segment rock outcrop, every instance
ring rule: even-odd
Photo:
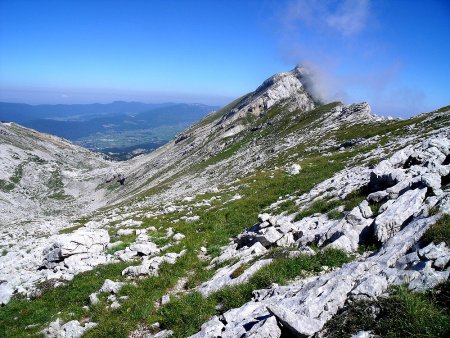
[[[255,91],[240,101],[235,108],[231,109],[228,113],[224,115],[220,122],[220,125],[229,125],[233,122],[248,115],[259,116],[276,104],[284,101],[288,109],[298,109],[303,111],[312,110],[315,106],[314,101],[312,97],[305,88],[304,84],[305,78],[309,77],[309,73],[307,69],[303,67],[295,67],[291,72],[280,73],[273,76],[264,81],[262,85],[258,87]]]
[[[432,137],[412,147],[401,150],[369,171],[365,172],[366,178],[349,176],[344,177],[339,173],[327,182],[335,182],[338,176],[342,181],[334,192],[335,196],[344,196],[348,186],[364,190],[368,196],[340,220],[331,220],[325,215],[314,215],[295,222],[294,215],[273,215],[266,213],[259,216],[260,223],[253,226],[235,238],[215,261],[225,261],[229,256],[240,259],[235,264],[220,268],[212,279],[199,287],[199,291],[206,295],[223,287],[244,282],[268,260],[264,258],[265,249],[278,246],[296,248],[300,250],[309,244],[314,244],[320,247],[341,249],[350,252],[355,252],[359,246],[372,238],[381,243],[381,248],[373,255],[345,265],[341,268],[321,275],[299,280],[285,286],[276,285],[268,289],[255,291],[253,300],[239,308],[226,311],[222,317],[213,317],[194,337],[216,337],[249,336],[254,334],[254,328],[272,327],[275,319],[279,329],[270,328],[268,336],[281,337],[283,333],[299,337],[309,337],[321,331],[325,323],[350,300],[361,299],[373,299],[385,293],[389,285],[408,284],[411,290],[427,290],[450,277],[450,249],[444,244],[432,243],[421,249],[419,241],[424,232],[443,215],[430,215],[430,208],[438,208],[446,212],[450,193],[441,191],[441,179],[422,179],[429,177],[448,175],[445,160],[450,153],[450,142],[448,138]],[[303,202],[309,198],[325,194],[328,189],[322,189],[319,184],[314,195],[311,191],[308,196],[300,196],[297,200]],[[373,213],[369,201],[384,202],[377,214]],[[242,267],[246,267],[241,273],[242,278],[233,278],[233,272]],[[279,241],[290,233],[290,240]],[[411,157],[415,159],[411,165]]]
[[[82,336],[86,331],[96,326],[98,324],[91,322],[86,323],[82,326],[79,321],[75,320],[70,321],[64,324],[62,324],[60,319],[58,319],[50,324],[49,327],[41,332],[45,337],[50,338],[78,338]]]
[[[79,229],[70,234],[60,235],[58,239],[50,246],[44,249],[43,253],[44,257],[42,267],[48,269],[56,269],[58,266],[62,278],[64,273],[75,274],[81,272],[90,270],[93,266],[107,262],[107,258],[99,254],[105,251],[107,244],[111,241],[107,231],[102,229],[94,230]]]
[[[168,253],[164,255],[151,258],[145,257],[141,265],[135,266],[130,266],[122,271],[122,276],[133,277],[156,276],[162,263],[174,264],[178,258],[185,254],[184,250],[179,253]]]

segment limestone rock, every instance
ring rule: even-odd
[[[388,194],[390,199],[395,199],[401,195],[405,192],[411,189],[414,189],[420,186],[421,181],[420,177],[411,178],[407,177],[405,177],[405,178],[396,184],[392,187],[387,188],[386,191]]]
[[[404,222],[408,220],[412,216],[419,211],[425,198],[426,188],[418,188],[406,192],[402,195],[380,215],[375,218],[375,233],[379,241],[383,242],[392,237],[395,233],[399,231]]]
[[[377,336],[373,335],[370,331],[360,331],[350,337],[353,338],[374,338]]]
[[[301,80],[309,76],[307,68],[301,67],[297,67],[289,72],[277,74],[265,80],[261,86],[248,96],[238,103],[236,107],[223,116],[219,123],[224,126],[230,125],[235,121],[248,115],[256,116],[270,108],[275,104],[287,99],[295,104],[295,108],[303,110],[309,110],[314,108],[314,103],[311,97],[305,90]]]
[[[170,302],[170,295],[165,295],[163,296],[162,297],[160,303],[162,305],[164,305]]]
[[[428,172],[421,175],[421,182],[426,186],[430,188],[435,194],[435,195],[439,195],[442,193],[441,186],[441,177],[438,173]]]
[[[359,299],[364,298],[373,299],[381,295],[388,287],[387,280],[384,276],[372,275],[363,278],[359,281],[357,286],[350,292],[352,296]]]
[[[146,338],[167,338],[172,336],[173,335],[173,331],[171,330],[166,330],[168,329],[160,331],[159,332],[153,335],[147,335]]]
[[[100,289],[99,292],[106,292],[114,294],[117,294],[119,291],[126,283],[120,282],[115,282],[109,279],[106,279],[103,285]]]
[[[389,194],[384,190],[380,191],[379,191],[371,193],[367,196],[367,200],[369,201],[376,202],[380,202],[386,198],[387,198]]]
[[[418,253],[419,257],[423,257],[429,260],[435,260],[450,253],[450,250],[446,246],[444,242],[441,243],[437,245],[432,242],[427,246],[419,250]]]
[[[201,330],[197,333],[189,337],[192,338],[212,338],[221,337],[222,329],[224,328],[224,324],[221,322],[217,316],[213,316],[209,321],[205,323],[201,326]]]
[[[239,308],[229,310],[223,314],[225,326],[222,331],[222,337],[233,337],[246,335],[250,329],[270,316],[268,309],[276,316],[283,327],[290,327],[294,336],[310,336],[320,331],[325,323],[340,309],[344,306],[349,297],[364,298],[376,297],[384,292],[389,284],[401,284],[410,281],[410,288],[419,289],[433,285],[448,278],[449,271],[435,271],[432,267],[432,261],[413,270],[400,270],[395,268],[397,260],[406,255],[428,228],[439,217],[419,218],[412,221],[387,241],[383,245],[375,254],[360,261],[354,261],[324,274],[297,280],[285,286],[274,285],[270,288],[253,292],[254,299]]]
[[[279,232],[273,227],[268,227],[270,228],[261,229],[255,237],[255,240],[261,243],[266,248],[271,246],[272,245],[282,237],[282,234]]]
[[[123,261],[132,261],[134,257],[138,255],[138,253],[137,251],[133,251],[128,248],[127,248],[124,250],[118,251],[117,250],[116,255],[118,255],[120,260]]]
[[[301,170],[301,166],[298,164],[292,164],[286,168],[286,173],[290,175],[295,175],[299,174],[300,170]]]
[[[249,331],[245,333],[244,338],[257,338],[261,337],[272,338],[277,338],[281,337],[281,331],[279,327],[275,316],[271,316],[265,320],[259,322],[254,325]]]
[[[259,218],[260,222],[265,222],[269,220],[271,216],[271,215],[267,213],[263,213],[258,215],[258,220]]]
[[[364,200],[360,203],[359,208],[359,209],[361,213],[364,218],[369,218],[373,216],[373,214],[372,209],[371,209],[367,200]]]
[[[184,235],[180,233],[176,233],[172,238],[176,241],[180,241],[185,238],[185,235]]]
[[[151,258],[145,257],[141,265],[135,266],[130,266],[126,268],[122,271],[122,276],[133,277],[155,276],[158,275],[158,272],[161,264],[165,262],[169,264],[174,264],[178,258],[185,254],[185,250],[182,250],[179,254],[175,253],[167,253],[162,256],[153,257]]]
[[[86,331],[96,326],[97,324],[91,322],[87,323],[83,326],[76,320],[70,321],[62,325],[60,319],[58,319],[50,324],[49,327],[40,332],[46,337],[49,338],[78,338],[82,336]]]
[[[136,231],[133,229],[119,229],[117,232],[118,235],[123,236],[130,235],[134,233]]]
[[[14,290],[11,288],[6,284],[0,284],[0,306],[2,305],[6,305],[10,300],[13,294]]]
[[[89,301],[91,305],[95,305],[99,303],[98,294],[99,293],[92,293],[89,297]]]
[[[276,245],[280,247],[287,247],[291,246],[295,244],[295,242],[293,234],[289,232],[289,233],[284,234],[280,239],[276,241]]]
[[[436,268],[442,270],[449,266],[450,258],[450,254],[446,254],[446,255],[441,256],[436,259],[433,264]]]
[[[267,252],[267,250],[261,243],[257,242],[250,246],[251,247],[244,246],[237,250],[237,244],[233,242],[222,251],[221,255],[215,258],[211,262],[211,264],[214,264],[226,261],[235,258],[233,259],[240,258],[238,259],[245,258],[251,256],[253,257],[260,256]]]
[[[155,254],[159,252],[159,250],[155,243],[150,242],[146,242],[148,243],[137,243],[130,245],[130,250],[133,251],[137,252],[139,254],[145,255],[147,256]]]
[[[258,261],[254,263],[239,275],[237,277],[232,274],[243,267],[253,259],[249,256],[230,266],[226,266],[219,269],[217,271],[215,274],[209,281],[205,282],[198,287],[198,291],[202,294],[206,296],[225,287],[230,286],[241,284],[247,281],[259,270],[266,265],[272,262],[272,259],[263,259]]]
[[[185,220],[186,223],[191,223],[199,220],[200,218],[200,216],[196,215],[195,216],[187,217]]]
[[[318,321],[314,319],[301,315],[293,313],[285,307],[277,305],[271,305],[267,307],[267,308],[271,314],[273,314],[280,323],[290,331],[296,337],[307,337],[312,335],[317,332],[322,328],[322,324]]]
[[[78,254],[95,254],[104,251],[107,245],[111,241],[107,231],[102,229],[96,230],[91,230],[79,229],[70,234],[65,234],[60,236],[57,241],[50,246],[43,250],[44,258],[43,266],[50,267],[54,265],[52,263],[61,261],[70,256]]]
[[[405,272],[405,275],[408,276],[409,284],[409,288],[413,290],[419,291],[423,291],[431,288],[444,281],[449,279],[450,274],[450,270],[444,271],[436,271],[432,266],[432,261],[425,262],[420,262],[415,265],[411,267],[411,273]]]
[[[403,256],[397,260],[396,265],[397,268],[400,269],[404,269],[411,265],[420,261],[420,259],[416,251],[413,252]]]

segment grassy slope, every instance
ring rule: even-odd
[[[123,337],[140,324],[160,320],[166,327],[176,329],[176,337],[195,332],[203,321],[216,312],[215,306],[222,303],[222,310],[241,304],[250,298],[250,289],[263,286],[261,276],[283,283],[301,274],[301,270],[308,266],[313,267],[310,271],[317,271],[318,262],[304,260],[298,261],[277,257],[275,262],[262,270],[247,284],[234,288],[227,289],[210,297],[207,301],[200,299],[198,294],[194,293],[176,300],[159,310],[155,309],[154,302],[174,286],[179,278],[189,276],[188,286],[192,287],[211,277],[213,272],[205,269],[206,263],[201,261],[197,256],[200,246],[207,246],[209,253],[218,255],[220,247],[228,242],[230,237],[237,235],[245,228],[255,223],[259,212],[282,196],[287,194],[307,192],[316,184],[331,176],[345,167],[347,162],[360,153],[371,149],[370,147],[350,149],[344,152],[334,152],[329,158],[316,153],[301,152],[305,145],[300,145],[289,152],[298,152],[302,159],[297,158],[303,169],[299,175],[289,176],[279,169],[269,170],[262,168],[249,176],[241,178],[235,185],[239,194],[244,198],[223,205],[218,203],[209,208],[201,207],[193,208],[193,214],[200,215],[200,220],[193,223],[178,222],[174,225],[171,221],[182,216],[181,214],[169,214],[145,221],[142,227],[157,225],[164,227],[173,227],[175,231],[185,234],[186,238],[177,246],[169,250],[178,252],[183,248],[187,248],[187,254],[178,260],[176,264],[163,266],[158,277],[151,277],[137,281],[137,287],[129,286],[122,289],[120,294],[129,297],[120,308],[115,310],[107,309],[104,299],[87,313],[81,307],[88,304],[89,294],[99,289],[105,279],[122,280],[121,273],[126,264],[121,263],[98,267],[92,271],[78,275],[64,287],[43,290],[42,295],[30,301],[16,297],[5,307],[0,310],[0,336],[11,337],[19,337],[39,331],[50,321],[59,317],[65,319],[81,319],[89,317],[100,325],[86,334],[92,337]],[[278,125],[272,125],[272,132],[281,133],[291,132],[296,124],[300,125],[300,131],[319,118],[323,110],[317,109],[287,124],[285,120],[291,121],[295,113],[285,116]],[[236,144],[209,161],[216,163],[229,157],[242,146],[247,143],[242,141],[254,137],[264,137],[265,129],[256,133],[246,132],[236,138]],[[364,126],[353,126],[343,138],[362,134],[368,129]],[[403,132],[403,128],[408,122],[394,122],[390,132]],[[272,162],[281,165],[287,160],[286,153],[280,153]],[[333,257],[337,259],[336,266],[346,260],[337,253]],[[154,188],[146,194],[155,193]],[[38,324],[27,329],[27,325]],[[201,170],[203,165],[194,169]],[[417,123],[414,119],[408,123]],[[378,132],[383,133],[381,126]]]
[[[450,336],[450,281],[447,281],[424,293],[418,293],[409,291],[406,286],[392,287],[387,297],[382,297],[377,300],[362,300],[350,303],[330,320],[326,325],[327,336],[331,338],[346,337],[356,333],[361,330],[369,330],[381,337],[425,337],[429,338]],[[450,215],[444,215],[441,219],[429,228],[422,238],[423,246],[433,242],[437,244],[444,242],[449,246],[450,240]]]
[[[391,288],[389,297],[382,297],[375,301],[357,301],[349,305],[326,324],[327,336],[331,338],[349,337],[361,330],[368,330],[381,337],[403,338],[402,337],[442,338],[450,336],[450,311],[449,307],[450,282],[448,281],[425,293],[417,293],[409,291],[404,286]]]
[[[204,264],[198,260],[197,255],[200,246],[205,246],[212,251],[228,242],[229,237],[237,235],[246,227],[255,223],[260,210],[273,202],[280,196],[290,193],[294,190],[305,192],[343,167],[343,161],[354,153],[337,153],[334,158],[323,158],[312,166],[306,166],[301,175],[289,176],[282,171],[270,172],[259,172],[241,180],[239,192],[245,198],[228,203],[224,206],[219,205],[207,211],[193,210],[202,217],[199,222],[189,224],[182,222],[172,225],[171,220],[182,215],[168,215],[146,222],[144,227],[154,223],[165,227],[173,226],[174,230],[186,234],[186,239],[182,242],[188,250],[187,254],[174,265],[165,267],[162,271],[160,277],[154,277],[138,281],[139,287],[125,288],[122,292],[130,297],[119,310],[95,310],[91,314],[94,321],[100,322],[99,326],[88,334],[94,337],[109,336],[121,337],[140,322],[145,322],[152,314],[156,316],[153,303],[175,284],[178,278],[184,276],[193,271],[191,282],[192,286],[208,278],[211,274],[205,274]],[[0,330],[4,330],[6,336],[21,336],[27,325],[39,323],[43,324],[53,319],[58,312],[63,311],[62,318],[82,318],[86,316],[81,307],[88,304],[88,298],[90,293],[100,288],[105,278],[121,280],[120,273],[124,265],[120,263],[98,268],[93,271],[78,276],[66,287],[49,290],[40,297],[34,300],[15,299],[6,307],[0,311]],[[77,293],[66,292],[75,288]],[[181,246],[170,251],[181,250]],[[27,331],[35,331],[39,328],[35,328]],[[74,313],[72,317],[67,314]],[[328,162],[334,159],[333,163]]]

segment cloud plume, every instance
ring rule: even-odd
[[[369,101],[374,111],[383,115],[407,116],[427,109],[425,92],[399,82],[404,68],[404,62],[393,55],[389,47],[383,44],[382,39],[371,40],[366,37],[373,33],[377,22],[377,12],[372,1],[366,0],[346,0],[342,1],[328,0],[319,1],[305,0],[289,0],[278,13],[279,25],[279,38],[281,57],[285,62],[303,65],[310,70],[310,80],[308,86],[314,96],[323,101],[334,101],[339,100],[349,103],[357,101]]]
[[[331,1],[296,0],[289,3],[283,15],[284,19],[283,23],[286,27],[291,29],[295,27],[298,22],[301,22],[316,29],[330,29],[342,35],[350,35],[355,34],[363,30],[367,23],[370,4],[368,0],[346,0],[341,2]]]
[[[367,23],[368,14],[369,10],[369,4],[368,0],[347,0],[342,2],[336,10],[334,14],[329,14],[326,18],[327,23],[331,28],[335,29],[344,35],[349,35],[357,33],[364,29]]]

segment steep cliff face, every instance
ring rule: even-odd
[[[327,323],[356,301],[374,301],[389,294],[390,287],[406,283],[414,291],[429,289],[448,279],[450,271],[450,252],[445,232],[450,211],[450,107],[406,120],[389,120],[373,115],[367,102],[348,105],[338,102],[318,106],[306,89],[302,67],[271,77],[253,92],[208,116],[153,153],[120,163],[106,161],[94,154],[52,136],[40,134],[16,125],[0,125],[1,153],[1,208],[8,218],[2,218],[0,268],[0,302],[6,305],[0,314],[6,336],[23,332],[42,333],[48,336],[69,335],[105,336],[113,332],[132,337],[187,337],[242,337],[323,336],[335,334]],[[24,301],[15,295],[27,296],[31,301]]]
[[[278,73],[267,79],[253,92],[248,95],[243,99],[233,108],[222,117],[219,123],[227,125],[240,119],[244,119],[248,116],[259,117],[276,104],[283,103],[287,110],[295,110],[307,111],[316,107],[312,97],[307,91],[303,82],[308,75],[308,72],[306,68],[298,66],[291,71],[282,73]]]

